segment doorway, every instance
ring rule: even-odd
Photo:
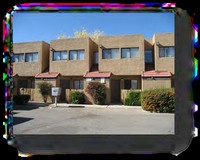
[[[66,89],[69,89],[70,87],[70,80],[61,79],[60,81],[61,93],[60,98],[61,102],[66,102]]]
[[[120,80],[114,79],[112,79],[111,82],[111,103],[120,103],[121,102],[121,98],[119,97],[121,97],[120,93],[121,95],[120,90]]]

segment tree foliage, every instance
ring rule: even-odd
[[[106,99],[106,89],[104,85],[98,82],[91,82],[87,85],[86,90],[86,92],[92,97],[95,104],[104,104]]]
[[[104,32],[97,29],[92,32],[89,32],[85,29],[83,29],[79,31],[78,30],[74,32],[74,36],[72,37],[66,35],[65,33],[63,34],[58,35],[57,39],[61,39],[74,38],[84,38],[89,37],[93,40],[97,42],[98,41],[98,37],[101,36],[105,35],[104,34]]]
[[[52,85],[46,82],[43,82],[38,84],[39,91],[42,96],[45,103],[47,102],[47,99],[49,95],[50,97],[51,89]]]

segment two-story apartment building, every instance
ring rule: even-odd
[[[44,72],[48,69],[49,63],[49,44],[43,41],[35,41],[37,42],[32,42],[14,43],[13,45],[13,49],[14,53],[12,57],[14,84],[14,95],[19,94],[21,91],[21,94],[30,94],[31,96],[31,100],[34,100],[34,96],[35,80],[35,75],[39,73]]]
[[[33,44],[29,51],[26,51],[22,44],[14,44],[14,46],[21,46],[21,51],[14,47],[14,57],[18,56],[21,53],[38,52],[38,62],[41,62],[34,68],[30,63],[30,67],[26,66],[23,73],[19,72],[19,68],[26,65],[28,63],[22,60],[22,63],[14,63],[14,73],[18,75],[21,78],[26,78],[23,76],[31,76],[33,83],[35,82],[35,94],[32,99],[36,101],[41,100],[41,96],[38,93],[36,84],[46,80],[54,86],[61,87],[61,92],[60,101],[68,101],[70,92],[74,90],[84,91],[90,81],[97,81],[104,84],[106,87],[106,103],[119,103],[126,97],[127,91],[131,89],[142,90],[153,88],[159,88],[161,87],[170,88],[174,86],[174,57],[175,51],[174,46],[174,33],[159,33],[161,34],[156,34],[151,38],[145,39],[142,34],[115,36],[104,36],[100,37],[97,43],[88,38],[73,38],[52,40],[49,45],[45,43],[48,49],[46,50],[42,49],[42,46],[38,46],[34,46],[35,42],[31,42],[27,44]],[[85,92],[87,103],[91,102],[89,96]],[[20,86],[18,82],[17,88],[27,86]],[[30,72],[27,68],[34,71]],[[33,50],[36,47],[38,50]]]

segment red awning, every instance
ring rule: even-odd
[[[141,76],[144,77],[171,77],[172,76],[171,72],[167,71],[145,71],[147,72],[143,72]]]
[[[95,71],[91,72],[87,72],[84,76],[86,78],[106,78],[111,76],[111,72],[104,72]]]
[[[34,77],[37,78],[55,78],[61,73],[55,72],[46,72],[44,73],[39,73]]]

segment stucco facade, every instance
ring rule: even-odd
[[[23,54],[24,58],[24,61],[22,62],[13,63],[13,73],[17,74],[20,76],[34,76],[38,73],[44,72],[49,66],[49,44],[43,41],[38,41],[36,42],[13,43],[13,55],[19,54]],[[26,62],[26,55],[29,53],[38,53],[38,58],[36,62]]]
[[[169,71],[173,74],[175,73],[174,66],[175,66],[175,62],[174,57],[160,57],[159,54],[159,49],[160,47],[169,46],[175,46],[175,42],[174,33],[162,33],[158,34],[155,34],[153,37],[154,48],[155,62],[155,70],[168,71]],[[157,45],[156,43],[157,41]]]
[[[140,75],[143,70],[144,72],[144,36],[142,35],[127,35],[125,36],[109,36],[99,37],[99,70],[102,71],[109,71],[113,73],[115,75]],[[139,56],[135,58],[125,58],[123,59],[121,55],[122,54],[121,51],[122,48],[132,48],[134,47],[138,47],[139,49]],[[119,49],[119,55],[117,59],[103,59],[102,54],[102,50],[105,49],[111,49],[114,48]]]
[[[58,72],[62,74],[62,75],[71,76],[77,76],[82,75],[89,70],[92,64],[91,64],[93,52],[96,51],[97,51],[97,47],[94,43],[90,38],[69,38],[71,39],[66,39],[52,40],[50,44],[50,49],[51,47],[50,54],[50,61],[49,70],[52,72]],[[84,58],[80,60],[71,60],[70,57],[69,52],[76,50],[84,50]],[[57,61],[53,60],[53,53],[56,51],[66,51],[67,53],[67,59],[65,60],[61,60]]]
[[[91,38],[73,38],[52,40],[49,45],[42,41],[35,42],[17,43],[13,45],[14,54],[20,53],[24,53],[24,61],[22,62],[13,63],[14,82],[15,94],[23,94],[21,93],[19,80],[27,79],[27,85],[20,85],[27,89],[22,91],[31,95],[31,100],[36,101],[43,101],[38,89],[38,83],[45,81],[52,84],[52,86],[61,88],[61,94],[58,99],[60,102],[69,102],[69,96],[71,91],[82,91],[85,95],[86,103],[93,103],[91,97],[87,94],[85,90],[89,82],[99,82],[105,85],[106,89],[106,104],[123,102],[127,94],[128,90],[132,89],[137,90],[143,90],[155,88],[169,88],[174,87],[175,72],[174,63],[175,46],[174,41],[174,33],[157,33],[151,38],[144,38],[144,35],[140,34],[115,36],[100,36],[98,42],[94,42]],[[37,62],[26,62],[26,53],[38,53]],[[52,102],[53,98],[49,97],[47,102]]]

